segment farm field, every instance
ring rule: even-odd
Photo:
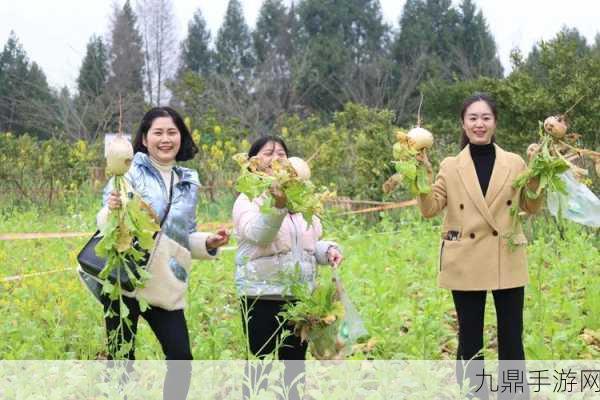
[[[370,335],[377,343],[369,354],[357,354],[354,358],[426,360],[454,359],[457,345],[454,309],[449,291],[437,288],[436,276],[440,219],[423,220],[413,207],[381,214],[367,223],[363,217],[325,217],[325,233],[343,245],[346,257],[340,273],[346,290],[362,316]],[[36,359],[97,359],[105,354],[105,337],[101,307],[82,285],[75,272],[76,254],[87,238],[0,241],[0,311],[3,316],[0,326],[0,358],[5,360]],[[543,215],[528,226],[530,283],[526,290],[524,342],[528,359],[598,359],[600,355],[600,244],[597,231],[567,223],[561,238],[552,220]],[[240,312],[233,286],[234,250],[226,250],[217,262],[194,262],[186,311],[194,358],[200,360],[221,360],[244,359],[246,355]],[[83,201],[56,214],[36,210],[20,211],[6,207],[1,210],[0,232],[92,232],[96,203]],[[146,323],[141,321],[137,346],[137,359],[162,360],[160,347]],[[490,294],[486,304],[485,357],[496,358],[495,312]],[[199,214],[206,216],[203,221],[227,221],[227,208],[200,206]],[[5,279],[17,275],[27,275],[22,279]],[[49,271],[57,272],[30,276]]]

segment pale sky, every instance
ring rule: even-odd
[[[51,86],[59,88],[66,85],[73,89],[90,35],[96,34],[105,37],[109,28],[112,0],[3,0],[0,9],[0,46],[4,46],[11,30],[14,30],[30,59],[40,64]],[[552,39],[562,26],[576,27],[592,44],[596,35],[600,30],[600,0],[474,0],[478,7],[482,10],[498,46],[499,55],[506,71],[510,68],[509,55],[511,49],[518,46],[526,55],[536,41]],[[179,34],[180,39],[185,38],[188,23],[195,11],[200,8],[211,30],[214,40],[224,15],[228,0],[174,0],[175,12],[181,27]],[[380,0],[385,21],[396,29],[405,0]],[[247,23],[253,28],[263,0],[241,0]],[[123,4],[125,0],[119,0],[118,4]],[[453,0],[454,5],[460,1]]]

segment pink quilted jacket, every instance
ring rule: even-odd
[[[277,297],[285,294],[285,274],[290,274],[300,265],[301,279],[310,285],[314,285],[318,264],[327,265],[327,251],[332,246],[338,247],[334,242],[320,240],[322,233],[322,227],[319,218],[315,216],[310,227],[300,213],[291,214],[285,209],[277,209],[270,215],[262,214],[259,209],[265,197],[260,197],[250,201],[247,196],[240,194],[233,207],[234,232],[238,241],[238,251],[236,257],[236,285],[240,295]]]

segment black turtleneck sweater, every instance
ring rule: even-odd
[[[472,158],[483,195],[485,197],[491,177],[495,160],[495,148],[493,143],[482,145],[477,145],[470,143],[469,146],[470,153]]]

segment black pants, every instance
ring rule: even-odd
[[[522,339],[523,323],[524,287],[492,291],[497,317],[497,331],[499,360],[512,360],[500,363],[497,381],[491,386],[494,390],[496,385],[501,385],[498,390],[498,398],[516,398],[515,394],[520,391],[521,385],[523,393],[520,398],[528,398],[527,376],[524,362],[525,358]],[[460,384],[466,379],[470,379],[471,386],[479,387],[482,380],[483,367],[483,340],[484,318],[487,291],[452,291],[453,298],[458,318],[459,331],[458,335],[457,368],[457,379]],[[505,378],[507,370],[518,370],[523,378],[522,386],[517,380],[506,386]],[[488,389],[490,385],[489,380],[475,393],[471,393],[468,397],[488,398]]]
[[[261,360],[276,350],[278,360],[283,360],[285,364],[284,383],[290,400],[298,398],[298,386],[304,384],[303,374],[305,370],[304,365],[308,344],[292,333],[282,340],[282,334],[283,328],[292,331],[292,327],[281,323],[282,318],[277,316],[283,309],[286,301],[271,300],[243,297],[241,301],[243,327],[248,341],[249,352]],[[271,369],[267,366],[259,366],[255,368],[246,368],[246,376],[254,390],[266,388],[267,383],[261,376],[268,374]],[[245,386],[244,391],[245,398],[249,397],[249,389]]]
[[[108,341],[109,359],[114,359],[116,354],[129,360],[135,360],[135,338],[139,317],[142,316],[146,320],[156,336],[161,346],[167,360],[167,372],[164,383],[163,392],[163,399],[186,399],[190,384],[191,376],[191,363],[192,357],[188,330],[183,310],[170,311],[157,307],[151,307],[142,313],[137,299],[122,296],[123,301],[129,310],[128,318],[131,322],[130,327],[123,326],[122,335],[113,335],[119,324],[119,301],[110,301],[106,296],[101,299],[104,306],[105,319]],[[123,342],[133,343],[131,348],[122,356]],[[109,307],[114,315],[106,317]]]

